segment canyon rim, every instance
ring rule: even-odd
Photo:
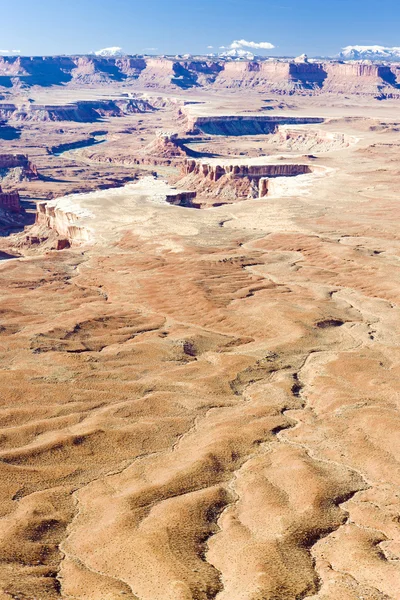
[[[272,52],[272,43],[247,41],[247,37],[207,55],[127,55],[118,45],[87,54],[34,56],[0,56],[0,600],[400,600],[400,271],[399,267],[400,85],[399,49],[395,46],[345,46],[337,58],[271,57],[256,52]]]

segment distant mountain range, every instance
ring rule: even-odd
[[[108,57],[119,57],[124,56],[127,54],[121,49],[123,48],[119,47],[115,46],[116,47],[110,47],[101,49],[94,52],[95,56]]]
[[[367,46],[355,45],[344,47],[338,57],[344,60],[369,60],[400,61],[400,47],[387,47],[376,45]]]

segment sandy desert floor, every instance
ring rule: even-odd
[[[203,210],[168,205],[149,191],[105,190],[79,200],[94,215],[88,222],[94,233],[93,242],[60,251],[25,246],[23,240],[29,230],[0,240],[0,250],[18,258],[0,260],[0,511],[0,600],[286,600],[398,600],[400,596],[400,365],[399,102],[389,101],[289,98],[278,114],[311,115],[332,119],[317,127],[355,137],[357,142],[344,148],[283,148],[270,143],[268,136],[212,137],[201,144],[204,151],[227,156],[268,154],[298,156],[329,169],[327,176],[281,181],[271,196]],[[97,188],[105,179],[128,180],[143,175],[143,167],[90,159],[85,148],[55,157],[44,152],[45,145],[58,144],[60,124],[23,124],[21,138],[0,148],[26,151],[48,179],[23,184],[23,196],[30,200]],[[171,110],[90,124],[91,129],[107,129],[106,141],[89,149],[113,157],[130,154],[151,140],[157,128],[171,126]],[[212,112],[259,111],[261,99],[237,93],[223,97],[199,95],[196,110]],[[89,133],[88,124],[61,124],[72,141]],[[177,175],[170,166],[159,177]]]

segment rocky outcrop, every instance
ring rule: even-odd
[[[397,86],[394,75],[389,66],[370,63],[361,63],[353,62],[345,63],[333,62],[324,64],[324,69],[326,73],[326,79],[323,87],[324,91],[332,93],[342,93],[380,97],[400,96],[400,91]]]
[[[230,62],[225,64],[224,68],[215,81],[216,87],[237,88],[260,88],[274,92],[291,94],[304,89],[312,90],[321,88],[326,77],[326,73],[322,65],[317,63],[273,61],[258,62],[254,61],[246,62]]]
[[[140,98],[126,98],[114,100],[82,101],[65,105],[45,105],[26,103],[18,106],[14,104],[6,103],[0,103],[0,119],[7,120],[14,122],[22,122],[29,121],[33,122],[62,121],[85,122],[95,122],[104,117],[120,117],[131,114],[148,112],[155,109],[144,99]]]
[[[195,203],[194,200],[197,196],[197,192],[184,191],[178,192],[171,194],[166,195],[166,201],[170,204],[190,208],[200,208],[200,204]]]
[[[31,86],[68,85],[72,86],[93,85],[107,85],[126,82],[133,85],[137,82],[141,88],[158,89],[171,89],[201,87],[221,89],[254,89],[258,91],[282,94],[317,94],[321,93],[360,94],[382,98],[400,96],[399,83],[397,79],[397,66],[393,66],[362,62],[324,61],[319,62],[294,59],[245,60],[239,61],[200,57],[187,60],[178,60],[166,57],[106,57],[89,55],[65,57],[0,57],[0,88],[22,88]]]
[[[155,140],[154,140],[144,148],[138,160],[137,164],[152,164],[156,165],[165,164],[179,164],[192,154],[191,153],[190,149],[186,147],[182,140],[179,139],[178,134],[162,131],[157,133]]]
[[[187,115],[187,124],[189,133],[204,133],[208,135],[215,135],[232,136],[247,135],[270,134],[276,132],[279,125],[288,124],[313,124],[322,123],[324,119],[316,117],[307,117],[267,116],[263,115],[241,116],[237,115],[227,116],[206,116],[194,117]]]
[[[146,59],[146,68],[140,73],[139,82],[147,87],[169,87],[173,85],[177,87],[185,89],[193,87],[203,87],[213,84],[219,73],[224,69],[223,64],[217,61],[191,60],[193,61],[174,61],[163,57]]]
[[[0,181],[2,184],[12,188],[24,181],[34,180],[39,178],[39,174],[36,165],[33,164],[25,154],[0,154]]]
[[[246,198],[261,198],[268,194],[270,179],[282,177],[292,177],[312,173],[313,168],[306,164],[291,163],[281,164],[276,164],[246,161],[219,162],[215,160],[209,162],[187,159],[183,167],[183,177],[179,182],[179,186],[196,190],[199,204],[202,205],[201,198],[214,199],[210,204],[214,206],[240,201]]]
[[[0,186],[0,209],[8,212],[20,214],[26,213],[21,204],[20,199],[19,193],[14,191],[9,193],[3,192]]]
[[[27,155],[21,154],[0,154],[0,178],[6,172],[12,170],[19,169],[21,173],[21,180],[27,180],[38,179],[39,175],[37,168],[29,159]]]
[[[235,179],[246,178],[257,180],[263,177],[295,176],[312,172],[308,164],[243,164],[233,163],[227,164],[207,163],[189,159],[185,163],[183,170],[184,175],[192,174],[201,176],[215,182],[223,176],[229,176]]]
[[[276,132],[270,139],[270,144],[280,149],[294,150],[306,152],[325,152],[349,147],[357,143],[358,138],[338,132],[333,132],[320,129],[306,128],[303,126],[282,125],[277,128]]]
[[[180,139],[176,133],[160,131],[152,141],[143,148],[139,148],[130,149],[129,147],[121,150],[120,146],[116,152],[112,142],[94,150],[90,149],[84,150],[84,156],[93,162],[131,166],[149,165],[158,166],[180,166],[188,156],[194,157],[200,155],[185,145],[184,140]],[[96,142],[84,144],[89,147],[94,145]]]
[[[88,242],[92,240],[92,232],[88,227],[78,222],[85,217],[91,217],[89,211],[81,210],[75,205],[69,202],[67,197],[48,201],[37,203],[36,223],[37,225],[46,227],[54,230],[62,237],[68,240],[70,244],[77,245]]]

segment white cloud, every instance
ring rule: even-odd
[[[248,48],[257,49],[269,50],[275,48],[273,44],[269,42],[259,42],[249,41],[243,39],[239,40],[235,40],[228,46],[232,49]]]
[[[212,45],[208,45],[207,48],[209,49],[213,49],[213,46]]]

